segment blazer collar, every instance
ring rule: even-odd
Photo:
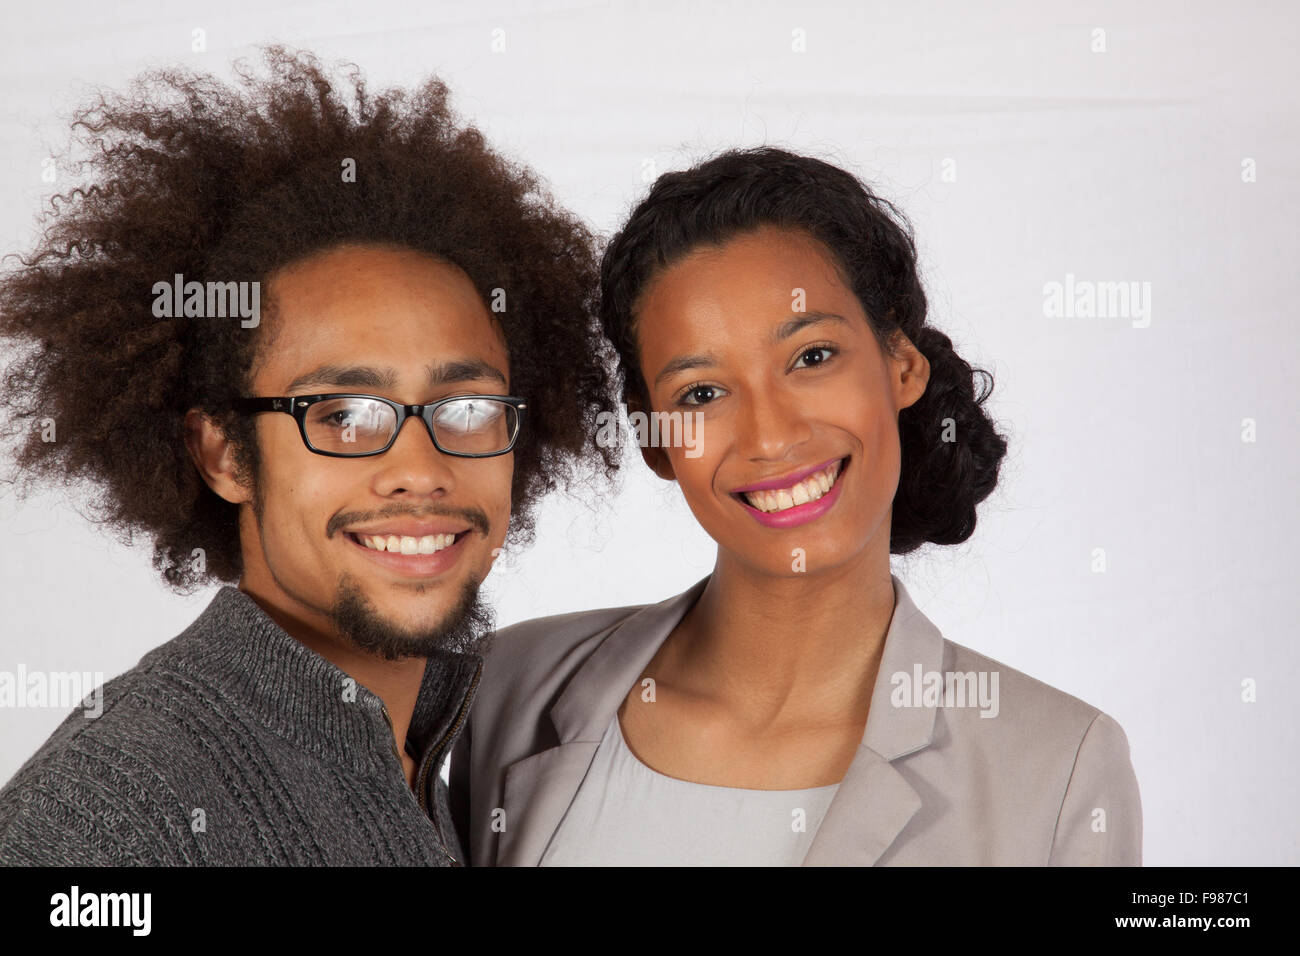
[[[667,637],[699,598],[709,580],[707,576],[685,592],[654,605],[648,605],[619,624],[591,655],[571,680],[549,712],[562,743],[581,741],[599,742],[622,701]]]
[[[891,574],[896,606],[887,631],[863,740],[810,847],[804,864],[871,865],[881,856],[922,803],[918,794],[890,762],[931,744],[938,705],[895,707],[891,702],[892,674],[939,671],[943,667],[943,636],[916,606],[900,578]],[[549,712],[561,745],[515,763],[507,772],[507,788],[522,798],[531,789],[538,798],[528,812],[529,828],[504,834],[500,863],[536,865],[585,775],[596,749],[617,709],[665,639],[701,595],[708,581],[708,576],[683,593],[657,604],[646,606],[614,628],[578,670]]]

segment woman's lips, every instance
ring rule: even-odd
[[[833,507],[841,492],[843,477],[849,466],[850,457],[838,460],[839,466],[829,490],[816,499],[777,511],[764,511],[751,505],[741,493],[733,493],[733,497],[761,524],[775,528],[787,528],[801,525],[818,519]],[[817,474],[818,468],[803,472],[804,476]],[[833,460],[828,464],[835,465],[837,460]]]
[[[829,459],[821,463],[793,473],[733,489],[731,494],[741,494],[754,491],[773,490],[791,487],[810,476],[829,467],[837,462],[847,462],[847,457]]]
[[[344,536],[354,549],[360,552],[367,558],[382,567],[406,577],[435,577],[444,573],[454,565],[464,551],[464,543],[471,531],[465,531],[456,535],[453,543],[432,553],[405,554],[400,551],[379,551],[362,544],[356,535],[348,531]]]

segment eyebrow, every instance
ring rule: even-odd
[[[680,356],[669,361],[655,378],[654,384],[658,385],[664,380],[680,372],[695,368],[708,367],[716,364],[716,358],[710,353],[701,353],[693,355]]]
[[[777,344],[794,335],[806,327],[828,321],[847,323],[847,319],[840,314],[817,312],[799,313],[773,330],[771,338],[772,344]]]
[[[396,370],[390,367],[380,368],[369,366],[346,366],[335,364],[326,364],[297,377],[284,390],[290,392],[309,385],[348,388],[362,387],[391,390],[397,387],[398,376]],[[427,366],[427,386],[432,387],[489,379],[499,382],[504,389],[508,383],[504,373],[485,361],[471,359],[445,362]]]
[[[843,323],[847,323],[847,319],[840,314],[819,312],[809,312],[796,315],[775,328],[770,336],[772,344],[778,344],[796,334],[804,328],[827,321]],[[676,357],[667,363],[654,380],[655,385],[680,372],[692,369],[712,366],[717,363],[716,357],[710,352]]]

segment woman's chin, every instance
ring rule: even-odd
[[[731,549],[719,544],[720,570],[729,564],[753,576],[780,579],[793,579],[818,580],[829,574],[841,572],[851,565],[862,563],[867,556],[865,548],[828,547],[826,542],[820,541],[807,547],[791,544],[788,548],[754,547]]]

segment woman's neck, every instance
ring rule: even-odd
[[[843,721],[855,713],[865,719],[895,601],[887,552],[877,556],[864,551],[860,559],[837,568],[780,578],[763,574],[720,551],[715,570],[700,598],[675,631],[663,659],[678,686],[741,713],[756,726]]]

